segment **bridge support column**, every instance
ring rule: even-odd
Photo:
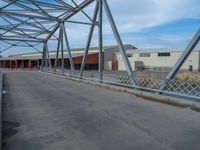
[[[62,23],[63,24],[62,22],[60,27],[61,29],[61,64],[62,70],[62,74],[64,74],[64,50],[63,37],[63,29],[62,25],[63,27]]]
[[[37,69],[39,69],[40,64],[38,59],[37,58],[36,63]]]
[[[9,60],[9,68],[12,69],[12,60]]]
[[[98,57],[99,55],[98,59],[99,63],[98,61],[99,65],[99,78],[100,82],[103,82],[103,33],[102,35],[103,31],[102,29],[103,19],[103,13],[102,2],[103,1],[99,0],[99,27],[98,25],[99,29],[98,27],[99,31],[99,53]]]
[[[2,62],[2,68],[4,68],[4,59]]]
[[[15,69],[19,68],[18,67],[18,60],[15,60]]]
[[[86,47],[82,61],[80,72],[80,78],[82,78],[83,74],[83,70],[85,69],[85,65],[87,60],[87,57],[91,43],[92,38],[94,30],[96,24],[97,16],[99,8],[98,1],[95,7],[93,18],[92,21],[93,19],[93,24],[91,25],[90,30],[88,36]]]
[[[65,41],[67,48],[69,58],[71,71],[72,75],[74,75],[74,65],[72,57],[71,52],[69,45],[68,37],[67,36],[67,32],[66,31],[64,22],[60,25],[62,25],[63,35],[65,37]]]
[[[54,73],[56,73],[57,64],[60,63],[58,61],[60,48],[61,36],[62,32],[61,34],[61,28],[60,28],[58,41],[57,46],[56,56],[54,66]]]
[[[28,60],[28,69],[31,70],[32,66],[32,60]]]
[[[1,68],[3,68],[3,61],[1,61]]]
[[[133,71],[128,58],[125,51],[122,41],[120,36],[116,25],[114,21],[114,19],[112,15],[111,11],[108,5],[107,0],[101,0],[103,4],[105,10],[105,14],[106,13],[110,24],[115,38],[117,43],[122,56],[124,62],[128,73],[131,78],[133,82],[133,84],[137,86],[138,84],[138,82]]]
[[[23,61],[22,59],[20,68],[24,69],[25,64],[24,66],[24,59]]]

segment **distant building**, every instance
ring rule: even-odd
[[[125,45],[126,53],[132,67],[133,71],[142,70],[160,70],[165,71],[171,69],[175,64],[183,51],[174,49],[163,48],[147,49],[137,49],[131,45]],[[3,68],[27,68],[31,69],[32,68],[39,69],[41,64],[42,54],[40,53],[27,53],[25,54],[11,55],[8,57],[0,58],[0,66]],[[121,54],[117,46],[108,46],[103,48],[103,54],[104,70],[115,70],[122,71],[126,70]],[[200,51],[194,50],[190,55],[181,68],[181,70],[191,70],[196,72],[200,70]],[[86,66],[85,70],[98,70],[98,47],[94,47],[89,50]],[[70,51],[72,55],[74,64],[76,69],[80,69],[84,52],[84,48],[74,49]],[[64,56],[65,68],[68,69],[70,68],[70,64],[68,55],[68,51],[64,51]],[[54,65],[56,55],[56,51],[52,51],[49,53],[51,60],[52,67]],[[61,53],[60,51],[57,66],[61,68]]]
[[[42,61],[42,54],[40,53],[27,53],[23,54],[11,55],[7,57],[0,58],[0,67],[3,68],[26,68],[30,69],[32,68],[39,69],[41,65]],[[92,47],[94,48],[90,48],[88,55],[86,64],[85,69],[88,70],[97,70],[98,68],[98,48],[96,47]],[[71,52],[73,58],[74,66],[75,64],[75,69],[80,69],[84,52],[84,48],[81,48],[77,49],[72,49]],[[108,61],[112,60],[112,57],[118,52],[119,52],[118,46],[105,46],[103,49],[103,56],[104,64]],[[68,53],[65,49],[64,54],[64,60],[65,68],[68,69],[70,68],[70,65]],[[50,51],[49,54],[52,66],[54,66],[56,54],[56,51]],[[61,51],[59,54],[57,66],[60,67],[61,65]],[[127,44],[128,45],[124,45],[125,49],[135,49],[135,47],[131,45]]]
[[[175,64],[181,55],[183,51],[184,50],[179,50],[167,48],[161,48],[157,49],[140,49],[134,50],[136,49],[128,50],[126,51],[132,67],[134,71],[135,70],[142,70],[146,69],[155,70],[167,70],[172,68]],[[190,55],[183,65],[182,64],[181,70],[187,70],[200,71],[200,51],[198,50],[194,50]],[[115,55],[118,65],[118,70],[126,70],[125,66],[122,60],[121,54],[117,52],[116,57]]]

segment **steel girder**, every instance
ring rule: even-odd
[[[53,0],[48,2],[43,0],[0,0],[6,4],[0,8],[0,17],[5,23],[0,24],[0,40],[4,41],[11,46],[3,50],[4,51],[8,49],[13,46],[20,46],[24,43],[29,46],[36,50],[35,46],[38,43],[43,43],[42,62],[42,67],[47,66],[51,67],[50,57],[48,51],[48,42],[53,36],[58,42],[57,47],[57,51],[55,60],[54,71],[56,71],[57,62],[61,47],[62,69],[64,74],[64,43],[67,47],[71,69],[73,74],[74,70],[74,66],[67,35],[67,30],[64,23],[73,23],[83,25],[87,25],[91,26],[90,29],[87,42],[83,59],[80,72],[80,77],[82,76],[84,71],[88,53],[90,46],[93,34],[95,27],[98,27],[99,63],[99,79],[101,83],[103,80],[103,9],[108,19],[110,24],[115,38],[118,45],[128,72],[133,81],[134,86],[138,85],[137,81],[133,72],[129,61],[126,54],[118,31],[116,26],[112,15],[110,9],[106,0],[84,0],[80,3],[78,3],[74,0],[65,1],[63,0]],[[94,9],[94,14],[93,19],[83,10],[95,1],[96,5]],[[69,20],[79,12],[83,14],[87,19],[89,21],[79,21]],[[55,34],[58,29],[60,30],[58,37]],[[18,42],[13,44],[13,41]]]
[[[183,51],[182,55],[181,55],[176,63],[167,75],[165,79],[165,81],[162,85],[160,89],[162,90],[165,89],[166,86],[169,81],[173,79],[183,64],[192,52],[199,42],[200,40],[200,29],[198,29],[198,30],[192,39],[189,43],[185,50]]]

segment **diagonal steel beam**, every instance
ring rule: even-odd
[[[101,0],[102,2],[106,13],[110,24],[114,35],[120,51],[122,55],[123,60],[125,64],[127,71],[133,82],[133,84],[137,86],[138,84],[138,82],[133,71],[127,56],[125,50],[121,39],[116,25],[113,18],[112,14],[108,5],[107,0]]]
[[[92,23],[93,21],[87,13],[82,9],[79,10],[82,12]],[[78,9],[79,7],[79,5],[73,0],[71,0]]]
[[[181,67],[185,61],[189,56],[194,49],[196,47],[200,40],[200,27],[188,45],[185,50],[180,57],[174,66],[168,74],[165,79],[166,81],[162,84],[161,89],[162,91],[166,86],[166,85],[169,81],[169,80],[173,79],[176,74]]]
[[[60,28],[58,42],[57,43],[57,47],[56,56],[54,64],[54,73],[56,73],[57,63],[59,56],[60,46],[61,34],[61,30]]]
[[[0,10],[0,15],[8,14],[14,16],[28,18],[33,18],[41,20],[45,20],[58,21],[58,19],[56,18],[51,18],[42,16],[38,16],[31,14],[33,15],[28,14],[24,14],[15,12],[3,11],[5,10],[1,11]]]
[[[74,9],[73,12],[71,12],[63,17],[62,20],[65,21],[66,21],[70,18],[75,15],[82,9],[83,9],[89,5],[96,0],[85,0],[84,2],[79,5],[79,7]],[[52,31],[52,33],[47,36],[46,40],[50,39],[52,35],[56,32],[60,25],[60,21],[59,21]]]
[[[196,47],[200,40],[200,28],[196,33],[193,38],[190,42],[185,50],[180,57],[175,65],[166,77],[166,80],[171,79],[173,78],[182,65],[191,53],[195,47]]]
[[[70,48],[68,39],[65,27],[64,23],[63,21],[62,26],[63,30],[65,39],[65,41],[67,48],[69,58],[70,64],[72,75],[74,75],[74,65],[72,57]]]
[[[52,16],[49,14],[36,3],[36,1],[30,0],[31,3],[34,4],[40,11],[36,11],[38,13],[46,16],[50,18],[55,18],[56,19],[56,17]],[[34,11],[34,9],[31,10]],[[41,11],[41,12],[40,12]]]
[[[80,71],[80,77],[84,76],[83,75],[83,70],[85,69],[85,65],[87,60],[87,57],[89,50],[92,38],[95,26],[95,24],[91,25],[89,33],[87,42],[86,47],[82,61],[82,63]],[[93,19],[92,18],[93,22],[96,22],[97,16],[99,9],[99,5],[97,1],[96,4],[94,12]]]
[[[49,3],[40,1],[35,1],[35,3],[41,6],[52,8],[61,9],[66,9],[66,6],[54,4]],[[28,0],[19,0],[20,2],[28,4],[30,4],[32,3]]]
[[[33,39],[25,38],[27,39],[19,38],[9,38],[1,36],[0,35],[0,40],[5,41],[20,41],[25,42],[23,41],[32,42],[43,42],[43,39]]]
[[[8,7],[13,4],[17,2],[19,0],[15,0],[11,2],[4,6],[0,8],[0,11],[3,10],[3,9]],[[6,2],[7,1],[5,1],[5,2]],[[3,1],[4,1],[4,0],[3,0]]]
[[[74,7],[67,3],[62,0],[57,0],[55,1],[67,7],[72,9],[73,11]]]

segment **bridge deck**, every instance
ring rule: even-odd
[[[200,137],[200,113],[188,109],[184,109],[148,101],[143,100],[130,94],[119,92],[113,90],[68,80],[57,77],[37,73],[23,72],[8,72],[5,76],[5,88],[8,92],[4,97],[4,119],[6,142],[5,149],[8,150],[148,150],[173,150],[177,149],[184,150],[199,149],[200,145],[199,141]]]

